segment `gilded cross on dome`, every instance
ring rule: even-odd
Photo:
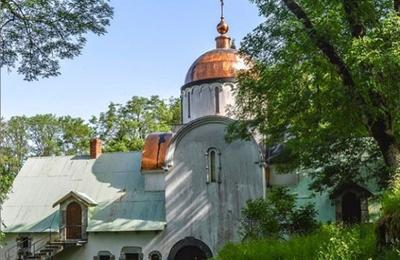
[[[224,1],[222,0],[220,0],[221,4],[221,19],[223,19],[224,15]]]

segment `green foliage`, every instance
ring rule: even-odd
[[[97,135],[104,141],[105,147],[105,151],[111,152],[116,151],[130,151],[141,150],[143,146],[145,137],[152,132],[170,132],[173,126],[180,123],[180,103],[179,99],[173,98],[166,100],[161,99],[157,96],[153,96],[149,98],[135,96],[124,105],[111,103],[106,112],[101,113],[99,117],[93,117],[90,121]]]
[[[242,209],[243,216],[241,222],[241,234],[245,240],[251,240],[269,237],[276,238],[282,238],[285,236],[292,234],[305,234],[314,230],[317,226],[316,219],[315,221],[316,211],[312,205],[308,205],[296,208],[296,196],[289,194],[288,189],[279,187],[270,189],[266,199],[261,198],[248,201],[245,208]]]
[[[253,68],[240,76],[241,87],[237,91],[237,113],[242,120],[229,128],[232,137],[246,136],[246,130],[257,131],[263,135],[267,145],[283,144],[290,152],[281,170],[287,171],[298,168],[309,169],[319,169],[313,174],[314,180],[312,188],[318,191],[337,186],[344,182],[352,181],[362,183],[366,180],[374,178],[385,187],[392,176],[390,167],[396,166],[400,152],[397,139],[399,135],[400,83],[397,78],[400,67],[400,18],[393,8],[393,0],[374,1],[366,0],[359,1],[267,0],[252,0],[258,7],[261,14],[266,20],[243,40],[241,52],[253,60]],[[294,5],[303,11],[304,17],[300,18],[295,14]],[[384,143],[392,145],[393,150],[388,150]],[[307,29],[305,22],[307,18],[309,22]]]
[[[386,237],[382,237],[382,241],[380,241],[380,246],[385,246],[392,244],[396,245],[400,245],[400,206],[399,208],[400,202],[400,179],[398,176],[398,174],[391,184],[389,189],[383,194],[381,201],[382,211],[382,215],[378,222],[379,226],[385,230],[384,236],[388,236],[389,240],[388,242],[385,238]]]
[[[21,1],[5,0],[0,0],[0,68],[4,66],[11,68],[18,65],[18,72],[24,75],[26,80],[36,80],[40,77],[47,77],[59,75],[59,59],[71,59],[79,55],[86,41],[85,34],[89,32],[101,35],[106,32],[106,26],[108,26],[113,15],[113,10],[109,5],[107,0],[28,0]]]
[[[398,250],[390,250],[378,252],[376,248],[375,233],[375,229],[374,225],[365,225],[348,228],[332,225],[325,225],[315,232],[310,234],[298,236],[293,236],[287,241],[272,238],[261,240],[246,241],[240,244],[227,244],[219,253],[215,260],[248,260],[257,259],[274,260],[278,259],[287,260],[300,259],[333,260],[342,259],[340,260],[361,259],[398,259],[400,255]]]
[[[87,153],[88,149],[88,145],[92,130],[82,119],[69,117],[57,117],[50,114],[38,115],[32,117],[18,116],[13,117],[6,121],[0,121],[0,202],[4,199],[6,194],[11,186],[14,179],[26,158],[30,156],[43,156],[80,154]]]

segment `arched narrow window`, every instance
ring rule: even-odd
[[[216,113],[220,113],[220,100],[219,93],[219,89],[217,86],[215,89],[215,105]]]
[[[216,182],[217,179],[216,174],[216,152],[215,150],[211,150],[209,155],[210,165],[210,170],[209,168],[210,174],[210,178],[211,182]]]
[[[189,91],[188,93],[188,118],[192,117],[191,116],[191,95]]]
[[[207,164],[206,168],[207,172],[207,183],[213,183],[217,182],[220,183],[221,181],[221,153],[215,148],[210,148],[205,155],[206,155],[206,160]]]

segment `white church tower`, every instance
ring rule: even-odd
[[[223,13],[220,22],[217,26],[217,30],[220,35],[216,39],[216,48],[201,55],[192,65],[186,75],[185,83],[181,89],[182,111],[182,123],[185,124],[193,120],[206,116],[215,115],[232,117],[229,111],[234,107],[235,103],[233,92],[237,85],[237,81],[236,76],[239,71],[246,68],[245,62],[239,55],[237,50],[232,47],[231,39],[227,34],[229,30],[229,26],[224,20]]]

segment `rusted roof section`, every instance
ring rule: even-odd
[[[205,53],[199,57],[193,64],[190,68],[186,76],[185,85],[196,81],[205,80],[227,78],[235,78],[240,70],[247,68],[244,61],[240,56],[237,50],[229,48],[218,48]]]
[[[170,142],[172,138],[172,133],[153,133],[148,135],[145,141],[144,148],[142,153],[141,170],[144,171],[162,170],[162,168],[164,165],[167,152]]]

